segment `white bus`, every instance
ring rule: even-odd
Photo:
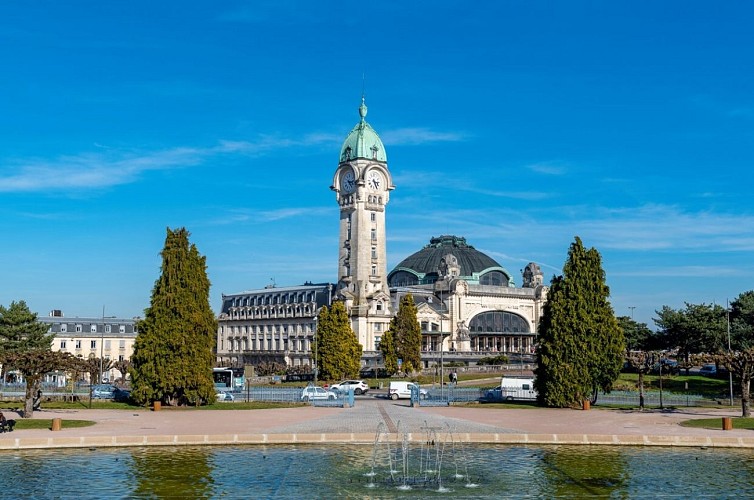
[[[244,368],[217,367],[213,369],[213,377],[216,390],[223,392],[234,392],[243,390],[245,383]]]

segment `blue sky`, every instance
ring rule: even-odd
[[[661,306],[682,307],[683,302],[723,303],[754,287],[754,204],[751,199],[754,127],[754,7],[745,2],[355,2],[182,2],[1,2],[0,11],[0,305],[23,299],[42,316],[54,308],[74,316],[142,315],[158,272],[166,227],[186,227],[208,264],[213,309],[219,309],[221,294],[264,287],[273,281],[281,286],[337,279],[338,208],[330,188],[342,141],[356,123],[362,88],[369,108],[367,119],[383,138],[396,187],[387,210],[389,269],[440,234],[456,234],[497,260],[521,283],[520,271],[530,260],[542,265],[547,281],[562,268],[574,235],[601,252],[615,312],[650,324]]]

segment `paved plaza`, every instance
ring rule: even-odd
[[[311,406],[261,410],[198,410],[177,408],[122,410],[44,410],[33,413],[35,419],[91,420],[97,422],[95,426],[77,428],[18,430],[0,435],[0,449],[203,444],[324,443],[372,444],[379,430],[387,432],[385,439],[406,433],[409,439],[424,439],[428,428],[437,433],[451,433],[454,439],[475,443],[584,444],[738,447],[754,448],[754,431],[745,430],[699,429],[679,426],[679,422],[693,418],[718,418],[739,416],[740,412],[727,409],[705,408],[640,411],[593,408],[587,411],[566,409],[520,409],[480,405],[439,407],[410,407],[409,402],[367,397],[358,400],[353,408],[315,407]],[[14,414],[6,410],[6,417]]]

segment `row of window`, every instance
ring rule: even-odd
[[[277,335],[278,333],[294,335],[311,335],[315,330],[315,323],[308,323],[306,324],[276,325],[257,325],[225,326],[221,326],[219,333],[222,335],[226,334],[235,336],[239,335],[243,336],[247,334],[272,334]]]
[[[241,306],[238,308],[232,308],[228,311],[228,315],[233,319],[260,318],[267,318],[279,316],[285,317],[290,316],[311,316],[317,305],[312,304],[304,307],[296,306],[295,308],[290,306],[267,307],[249,306]]]
[[[68,323],[60,323],[60,333],[68,333]],[[75,324],[74,328],[76,333],[83,333],[83,324]],[[91,324],[89,329],[90,333],[98,333],[98,324]],[[112,333],[112,325],[106,323],[105,328],[105,333]],[[119,333],[126,333],[126,325],[118,325],[119,329]],[[52,324],[48,329],[48,333],[52,333]],[[136,328],[134,328],[134,332],[136,333]]]
[[[257,295],[227,299],[229,307],[241,307],[286,304],[298,304],[310,302],[316,302],[316,290],[305,291],[271,294]]]
[[[238,351],[270,351],[289,350],[289,344],[292,351],[305,352],[311,352],[313,344],[306,339],[296,339],[264,338],[260,339],[254,338],[250,339],[246,338],[236,338],[234,339],[228,339],[228,343],[227,347],[229,352]],[[221,339],[219,349],[222,352],[225,348],[225,342]]]
[[[82,349],[82,340],[80,339],[73,340],[75,350],[76,349]],[[104,349],[108,350],[111,349],[111,340],[107,339],[104,342]],[[122,338],[119,342],[119,349],[125,349],[126,345],[126,341]],[[60,349],[67,349],[67,340],[60,340]],[[97,340],[90,340],[90,349],[97,349]]]

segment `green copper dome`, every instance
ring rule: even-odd
[[[466,242],[465,238],[451,235],[430,238],[430,243],[419,251],[411,255],[398,264],[388,275],[388,284],[392,287],[407,286],[433,283],[440,278],[440,269],[445,258],[449,255],[455,257],[460,273],[456,277],[467,281],[472,284],[493,285],[511,287],[515,286],[510,274],[497,262],[487,255],[477,250]]]
[[[362,96],[362,102],[359,108],[360,121],[348,135],[343,144],[340,157],[341,162],[359,158],[387,162],[386,152],[382,142],[378,135],[370,125],[366,121],[367,107]]]

